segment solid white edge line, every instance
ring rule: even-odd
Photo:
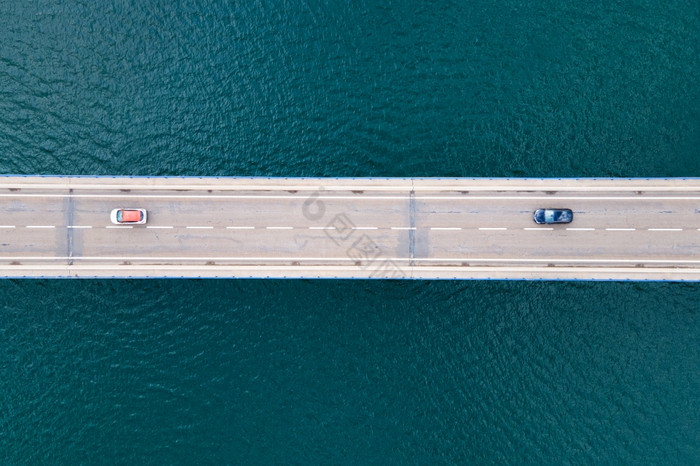
[[[506,262],[529,263],[633,263],[669,263],[700,264],[700,260],[686,259],[646,259],[642,258],[630,259],[596,259],[574,258],[531,258],[527,259],[513,258],[479,258],[465,257],[453,258],[449,257],[431,258],[382,257],[383,260],[390,260],[400,262],[489,262],[508,263]],[[101,260],[107,261],[142,260],[174,260],[221,261],[225,260],[256,261],[335,261],[348,262],[357,260],[349,257],[200,257],[183,257],[161,256],[148,257],[140,256],[74,256],[70,257],[64,256],[52,256],[48,257],[34,256],[5,256],[3,260],[88,260],[92,261]]]
[[[80,183],[76,177],[62,177],[73,182],[23,183],[0,183],[0,189],[40,189],[61,190],[71,188],[75,190],[81,189],[106,190],[128,189],[137,190],[142,189],[179,190],[183,189],[203,191],[207,190],[220,191],[238,190],[243,191],[269,190],[290,191],[319,191],[324,189],[342,191],[372,190],[377,191],[408,189],[415,191],[437,191],[446,189],[453,191],[533,191],[533,184],[506,185],[470,184],[457,184],[457,182],[472,183],[486,180],[477,178],[444,179],[444,184],[419,184],[425,179],[419,178],[391,178],[387,180],[380,178],[354,178],[353,181],[375,183],[359,185],[340,184],[323,186],[322,184],[334,180],[327,178],[307,178],[303,180],[311,184],[197,184],[173,184],[169,183],[153,185],[149,184],[123,183],[113,184],[105,183],[102,177],[92,178],[100,184]],[[553,184],[536,186],[538,191],[564,191],[627,192],[644,191],[649,192],[660,191],[700,191],[698,186],[649,185],[629,186],[610,185],[606,186],[593,186],[589,183],[614,183],[617,179],[597,179],[572,179],[580,184],[559,185]],[[542,178],[520,178],[508,180],[522,183],[548,181]],[[378,184],[385,181],[397,183],[389,186]],[[679,179],[667,177],[666,181]],[[665,179],[651,179],[657,182]],[[125,179],[130,177],[114,177]],[[629,181],[623,178],[618,180]]]
[[[555,200],[559,201],[564,200],[623,201],[631,200],[635,201],[682,200],[691,200],[700,201],[700,196],[651,196],[647,197],[639,196],[611,196],[607,197],[583,196],[465,196],[444,195],[446,196],[415,196],[415,200],[436,200],[451,201],[456,200],[467,201],[490,200]],[[293,200],[308,199],[306,195],[191,195],[141,194],[138,198],[189,199],[284,199]],[[103,198],[110,199],[133,198],[134,195],[122,194],[13,194],[0,194],[0,197],[31,197],[54,198]],[[345,195],[335,196],[319,195],[313,199],[326,200],[409,200],[410,194],[399,195],[374,196],[362,195],[347,196]]]
[[[214,267],[203,265],[181,266],[160,266],[155,275],[152,265],[135,265],[119,264],[114,266],[90,265],[36,265],[32,266],[18,265],[0,266],[6,278],[32,277],[41,278],[75,278],[80,277],[129,278],[194,278],[194,276],[201,278],[298,278],[302,279],[327,278],[398,278],[390,274],[374,274],[380,269],[357,266],[317,266],[298,273],[300,266],[296,265],[270,266],[233,266],[219,265]],[[683,281],[700,281],[700,268],[683,268],[591,267],[526,267],[482,267],[477,270],[460,267],[420,267],[408,266],[404,271],[411,274],[402,278],[427,279],[494,279],[505,280],[510,279],[563,280],[594,280],[598,279],[624,281],[630,280]],[[45,275],[39,271],[56,271],[49,276]],[[337,272],[334,276],[320,275],[326,272]],[[283,276],[274,272],[286,272]],[[16,273],[19,271],[28,271],[28,273]],[[127,275],[121,274],[128,271],[132,272]]]

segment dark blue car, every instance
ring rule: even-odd
[[[538,224],[553,224],[570,223],[573,219],[573,212],[569,209],[557,209],[547,208],[545,209],[539,209],[534,212],[533,219]]]

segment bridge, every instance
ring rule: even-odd
[[[106,177],[1,176],[0,185],[0,277],[87,278],[196,277],[247,278],[528,279],[639,280],[700,281],[700,179],[590,179],[380,178]],[[569,208],[575,213],[571,224],[541,225],[533,223],[533,211],[539,208]],[[109,220],[113,208],[144,208],[149,214],[145,225],[114,225]]]

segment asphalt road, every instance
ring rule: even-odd
[[[700,280],[700,179],[451,179],[173,178],[0,177],[0,277],[225,277],[521,279]],[[564,225],[536,225],[531,216],[537,208],[568,208],[574,211],[574,222]],[[109,212],[116,207],[147,209],[147,225],[120,226],[110,224]]]

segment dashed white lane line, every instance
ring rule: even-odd
[[[27,225],[26,228],[45,229],[51,229],[56,227],[53,225]]]
[[[479,230],[486,231],[503,231],[508,229],[504,227],[503,227],[480,227]]]
[[[237,230],[252,230],[256,228],[253,226],[227,226],[226,229]]]
[[[416,227],[391,227],[392,230],[416,230]]]
[[[668,232],[683,231],[683,229],[681,228],[649,228],[648,231]]]
[[[68,225],[67,228],[74,229],[91,229],[92,227],[93,226],[83,225]]]
[[[0,228],[6,229],[10,229],[15,228],[15,225],[0,225]]]
[[[148,226],[145,228],[150,229],[172,229],[175,227],[171,226]]]
[[[554,229],[551,227],[536,227],[534,228],[523,228],[524,230],[529,231],[549,231]]]
[[[131,229],[134,227],[130,225],[127,226],[123,225],[110,225],[105,227],[105,228],[110,229]]]
[[[636,229],[634,228],[606,228],[606,231],[636,231]]]
[[[186,229],[212,229],[215,227],[211,226],[186,226]]]
[[[566,228],[566,230],[573,231],[595,231],[595,228]]]
[[[325,226],[323,227],[309,227],[310,230],[334,230],[337,228],[335,227],[329,226]]]
[[[377,227],[367,226],[365,227],[352,227],[352,229],[357,230],[376,230],[379,228]]]
[[[291,226],[269,226],[265,228],[269,230],[291,230],[295,228]]]
[[[462,228],[460,227],[430,227],[430,230],[445,231],[455,231],[462,230]]]

